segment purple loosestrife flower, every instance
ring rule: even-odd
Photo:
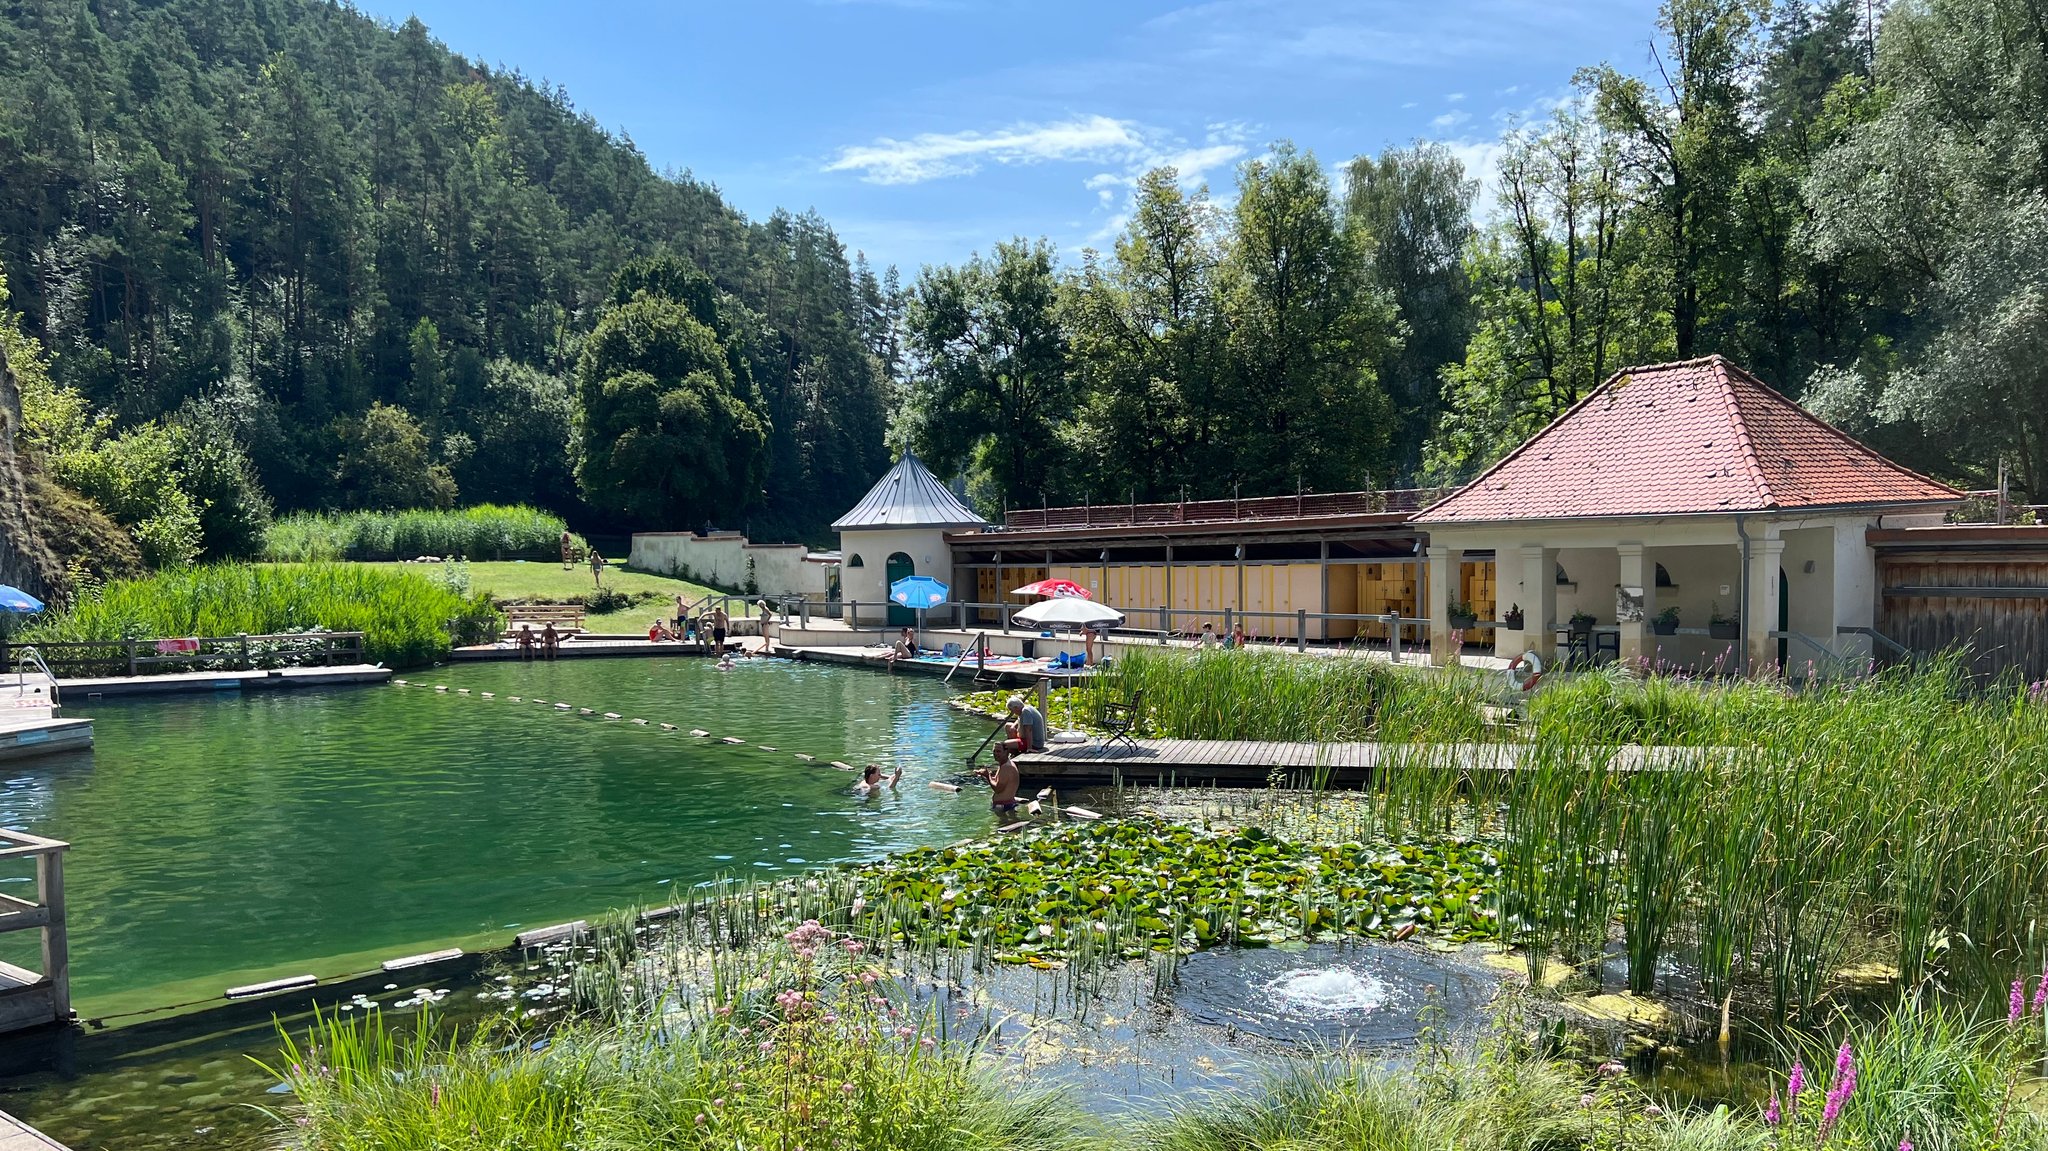
[[[1796,1061],[1788,1077],[1785,1117],[1789,1120],[1796,1112],[1799,1099],[1804,1087],[1804,1072],[1802,1063]]]
[[[1853,1094],[1856,1080],[1856,1071],[1850,1045],[1845,1041],[1838,1053],[1835,1079],[1828,1092],[1819,1129],[1820,1136],[1825,1139],[1837,1122],[1842,1107]]]
[[[1777,1089],[1773,1086],[1769,1104],[1764,1116],[1764,1121],[1767,1126],[1775,1127],[1779,1125],[1781,1121],[1780,1101]]]
[[[2016,1022],[2023,1016],[2027,1002],[2024,989],[2025,983],[2024,978],[2014,980],[2011,985],[2009,1000],[2009,1009],[2008,1022]]]
[[[1909,1137],[1902,1137],[1900,1142],[1898,1151],[1915,1151],[1914,1144],[1911,1142]]]
[[[2031,1004],[2032,1011],[2036,1013],[2042,1012],[2044,1007],[2048,1007],[2048,968],[2044,968],[2042,975],[2037,983]]]

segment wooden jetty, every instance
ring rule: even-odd
[[[1425,767],[1471,774],[1489,774],[1520,770],[1533,749],[1524,743],[1389,744],[1376,742],[1341,742],[1225,741],[1158,739],[1131,742],[1057,744],[1044,751],[1020,755],[1016,760],[1024,786],[1067,788],[1125,784],[1201,786],[1264,786],[1278,778],[1287,787],[1317,783],[1332,787],[1358,787],[1371,781],[1376,771],[1383,766]],[[1599,749],[1614,770],[1626,771],[1667,768],[1729,749],[1618,746]]]
[[[74,700],[119,696],[226,691],[252,691],[384,682],[392,676],[391,670],[375,664],[346,665],[268,669],[187,672],[129,676],[63,678],[57,681],[63,692]]]
[[[72,1020],[68,971],[68,943],[63,892],[63,855],[69,844],[16,830],[0,829],[0,859],[32,859],[35,869],[35,899],[0,894],[0,934],[33,929],[40,933],[41,972],[0,961],[0,1034]]]

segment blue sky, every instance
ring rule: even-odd
[[[363,0],[367,12],[396,21],[416,13],[453,51],[565,86],[578,106],[608,128],[629,135],[658,168],[691,171],[756,218],[778,207],[819,209],[852,249],[911,274],[923,263],[957,261],[1010,235],[1048,236],[1071,258],[1084,245],[1105,246],[1122,219],[1133,176],[1166,161],[1228,197],[1234,164],[1287,137],[1330,164],[1422,137],[1448,141],[1481,170],[1506,124],[1539,115],[1566,94],[1575,68],[1604,61],[1634,72],[1647,64],[1655,0],[1212,0],[1208,3],[930,0],[742,0],[726,3],[629,0],[573,5],[526,0]]]

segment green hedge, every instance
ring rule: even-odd
[[[65,612],[36,623],[19,637],[27,643],[279,633],[316,629],[364,632],[366,658],[393,667],[419,666],[447,656],[451,646],[450,621],[468,637],[478,635],[497,618],[487,594],[463,595],[420,573],[344,565],[266,566],[243,564],[218,564],[163,571],[149,577],[113,582]]]
[[[557,557],[565,522],[558,516],[525,506],[481,505],[465,509],[442,511],[424,509],[389,512],[300,513],[275,521],[265,534],[264,558],[274,562],[383,561],[410,559],[422,555],[466,557],[473,560],[540,559]]]

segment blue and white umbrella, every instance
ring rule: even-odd
[[[950,593],[948,585],[931,577],[914,575],[896,581],[890,586],[889,599],[902,606],[923,610],[946,603]]]
[[[35,597],[11,585],[0,585],[0,611],[22,614],[31,614],[44,610],[45,604]]]

